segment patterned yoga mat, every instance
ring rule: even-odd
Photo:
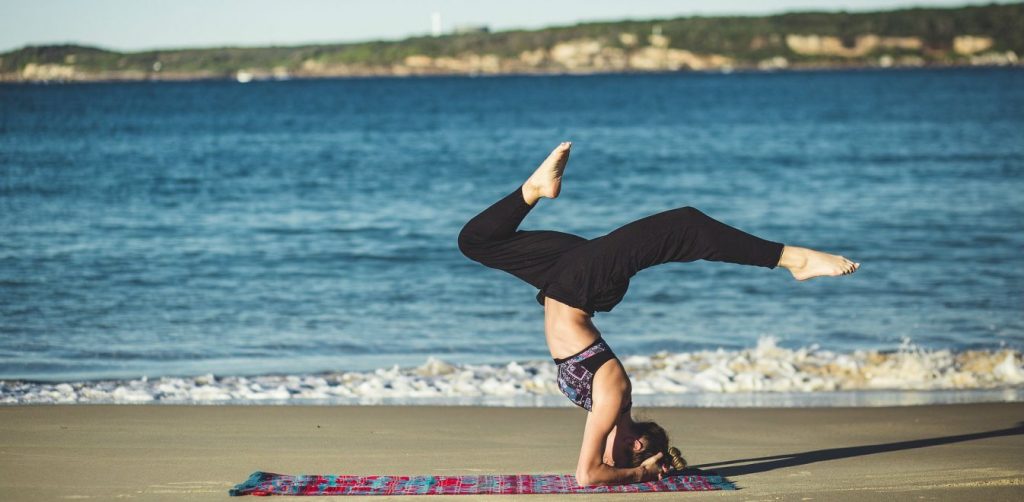
[[[289,495],[304,496],[327,495],[429,495],[490,494],[551,494],[633,492],[652,492],[730,490],[735,489],[734,485],[720,476],[706,473],[669,475],[659,481],[613,486],[600,486],[578,487],[574,475],[545,474],[441,476],[412,476],[288,475],[256,471],[245,481],[229,491],[231,496],[252,495]]]

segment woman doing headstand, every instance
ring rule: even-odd
[[[860,265],[843,257],[764,240],[715,220],[691,207],[673,209],[634,221],[600,237],[590,240],[564,232],[518,230],[518,226],[540,198],[556,198],[560,192],[562,175],[568,159],[571,143],[561,143],[522,185],[469,221],[458,236],[459,249],[470,259],[507,272],[538,288],[537,301],[544,306],[546,342],[558,369],[558,387],[571,401],[589,411],[575,477],[580,485],[619,484],[659,479],[666,471],[686,468],[677,448],[669,448],[667,433],[654,422],[634,422],[630,413],[632,402],[630,381],[624,369],[591,320],[595,312],[608,312],[625,296],[630,278],[642,269],[668,262],[688,262],[702,259],[773,268],[780,266],[788,269],[797,280],[854,273]]]

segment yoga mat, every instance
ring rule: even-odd
[[[578,487],[574,475],[546,474],[437,476],[415,476],[289,475],[256,471],[245,481],[229,491],[230,496],[253,495],[261,496],[272,495],[313,496],[320,495],[415,495],[548,494],[650,492],[729,490],[735,489],[733,483],[717,475],[698,471],[694,474],[676,474],[665,476],[663,480],[625,485]]]

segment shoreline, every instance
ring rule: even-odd
[[[464,407],[180,406],[0,406],[0,490],[13,500],[143,498],[147,500],[224,499],[228,489],[258,470],[294,474],[455,474],[572,473],[586,414],[577,409]],[[1024,448],[1024,403],[875,408],[779,409],[728,409],[638,408],[636,416],[661,422],[692,466],[721,473],[739,486],[739,491],[685,495],[731,499],[906,500],[922,497],[932,500],[1019,500],[1024,494],[1024,468],[1018,460]],[[660,500],[680,494],[606,494],[600,500]],[[467,496],[468,500],[521,500],[510,496]]]
[[[470,73],[462,72],[440,73],[414,73],[398,74],[386,72],[361,74],[291,75],[285,78],[256,78],[242,82],[233,74],[173,76],[155,74],[135,77],[105,77],[79,76],[69,79],[26,79],[0,74],[0,85],[57,85],[90,84],[157,83],[207,83],[214,82],[235,83],[303,82],[342,80],[363,80],[386,79],[405,80],[459,78],[538,78],[563,77],[620,76],[714,75],[787,74],[858,72],[898,73],[903,72],[947,70],[1021,70],[1024,64],[929,64],[917,66],[843,65],[839,66],[823,65],[793,66],[782,68],[763,69],[755,66],[727,68],[642,71],[638,70],[626,71],[578,71],[574,72],[554,71],[492,73]]]
[[[868,390],[790,393],[769,392],[725,394],[699,393],[684,394],[636,395],[634,399],[638,406],[651,408],[714,409],[812,409],[854,407],[861,408],[914,407],[944,405],[975,404],[1024,403],[1024,387],[952,390]],[[306,398],[188,401],[157,400],[149,401],[41,402],[0,402],[0,408],[27,406],[156,406],[249,407],[262,406],[285,407],[307,406],[314,407],[434,407],[453,408],[472,407],[498,409],[522,408],[539,409],[572,409],[573,405],[560,395],[541,395],[537,396],[493,397],[399,398],[348,398],[314,399]]]
[[[906,342],[896,351],[860,350],[840,353],[813,346],[794,348],[779,346],[776,338],[762,337],[755,346],[737,350],[702,350],[672,353],[664,351],[643,355],[625,355],[621,360],[630,376],[639,405],[662,406],[726,407],[874,406],[1024,401],[1024,356],[1017,350],[973,350],[925,349]],[[187,377],[160,376],[119,379],[44,381],[0,378],[0,404],[172,403],[251,404],[312,404],[483,405],[539,407],[564,405],[553,365],[547,360],[523,360],[497,364],[452,363],[430,356],[421,364],[403,367],[396,364],[365,371],[330,371],[311,373],[275,373],[259,375],[207,374]]]
[[[697,15],[642,19],[607,19],[524,29],[515,28],[492,31],[488,25],[466,26],[445,31],[438,26],[427,33],[413,33],[399,39],[194,47],[116,50],[76,43],[28,45],[0,54],[0,80],[17,79],[55,80],[83,78],[151,78],[222,77],[242,82],[293,76],[416,75],[435,74],[584,73],[693,69],[697,70],[782,69],[793,67],[910,67],[932,65],[1020,65],[1019,53],[1024,50],[1015,29],[1024,12],[1019,3],[985,5],[900,7],[853,12],[794,9],[783,12],[740,15]]]

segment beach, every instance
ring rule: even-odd
[[[429,406],[311,406],[47,405],[0,407],[0,491],[6,500],[132,499],[153,500],[214,500],[227,498],[228,489],[256,470],[295,474],[454,474],[573,473],[585,414],[578,409]],[[716,471],[738,484],[738,492],[576,495],[578,500],[657,500],[681,497],[723,500],[1020,500],[1024,495],[1024,429],[1018,425],[1024,413],[1024,402],[879,408],[653,408],[636,410],[635,417],[655,420],[665,426],[692,466]],[[458,500],[553,500],[555,496],[460,496]]]
[[[593,240],[646,216],[688,205],[761,238],[843,254],[864,264],[852,277],[797,282],[785,271],[712,262],[666,264],[631,277],[627,298],[595,322],[629,373],[638,416],[662,423],[693,466],[716,470],[738,484],[738,492],[577,496],[581,500],[708,498],[735,500],[1023,500],[1024,334],[1020,285],[1024,283],[1024,116],[1024,73],[1018,69],[922,69],[729,74],[666,74],[465,78],[117,83],[107,85],[7,86],[0,99],[6,134],[1,135],[0,246],[0,495],[3,500],[220,500],[255,471],[301,474],[413,475],[573,473],[586,417],[559,390],[534,285],[472,261],[459,250],[458,237],[467,220],[517,188],[554,144],[571,139],[574,151],[559,199],[541,201],[522,224],[524,230],[554,230]]]

